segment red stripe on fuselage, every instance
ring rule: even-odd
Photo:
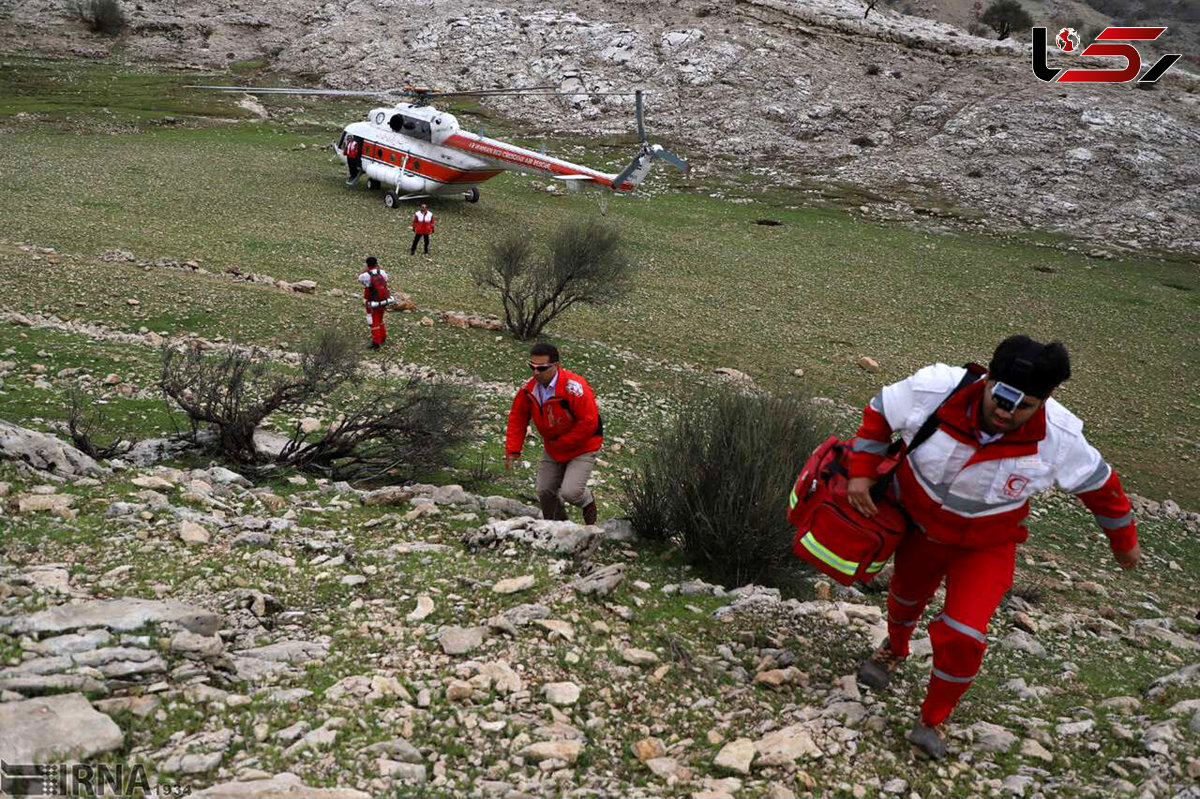
[[[362,157],[385,165],[398,167],[405,163],[405,171],[443,183],[476,183],[485,181],[500,174],[504,170],[470,170],[451,167],[422,156],[369,141],[364,141],[362,147]],[[404,162],[406,155],[408,160]]]
[[[562,176],[585,175],[598,184],[612,188],[612,179],[604,174],[588,168],[548,158],[524,149],[506,145],[494,140],[482,139],[457,133],[448,137],[444,142],[444,146],[452,147],[482,157],[527,167]]]

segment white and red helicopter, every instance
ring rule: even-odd
[[[688,172],[687,162],[646,139],[640,90],[633,92],[640,150],[620,173],[609,174],[463,129],[454,115],[426,104],[434,97],[513,95],[572,96],[599,94],[594,92],[559,92],[553,87],[446,92],[409,87],[380,91],[364,91],[235,86],[195,86],[200,89],[253,94],[299,94],[347,97],[381,97],[408,96],[414,101],[376,108],[367,113],[366,120],[347,125],[333,147],[339,158],[346,163],[345,147],[351,136],[360,138],[362,166],[371,189],[385,188],[384,204],[391,209],[403,201],[436,196],[457,196],[473,203],[480,199],[480,184],[508,170],[550,178],[575,188],[592,187],[615,192],[631,192],[645,178],[655,160],[662,160]],[[602,94],[630,94],[626,92],[606,92]]]

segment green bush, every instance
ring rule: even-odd
[[[995,0],[988,7],[979,20],[997,32],[999,41],[1006,38],[1015,30],[1028,29],[1033,27],[1033,17],[1025,11],[1018,0]]]
[[[101,33],[111,36],[117,36],[123,31],[126,25],[126,19],[117,0],[82,0],[75,5],[76,16],[87,25],[94,32]]]
[[[807,401],[797,396],[775,396],[720,386],[691,395],[652,446],[644,448],[632,474],[625,480],[625,498],[634,530],[641,537],[675,542],[689,562],[708,579],[732,587],[754,581],[771,581],[773,573],[794,560],[790,550],[793,529],[786,520],[786,497],[800,467],[822,438]]]

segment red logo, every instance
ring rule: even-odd
[[[1075,52],[1078,48],[1080,42],[1080,38],[1077,32],[1074,28],[1067,27],[1060,30],[1056,37],[1056,44],[1061,52]]]
[[[1004,491],[1005,496],[1016,499],[1020,497],[1024,489],[1029,482],[1029,478],[1018,474],[1010,474],[1005,484]]]
[[[1155,41],[1166,31],[1167,27],[1108,27],[1098,34],[1095,42],[1079,52],[1079,36],[1073,28],[1061,28],[1055,39],[1058,49],[1065,53],[1077,53],[1082,57],[1110,56],[1124,58],[1126,66],[1119,69],[1080,68],[1064,69],[1050,69],[1047,64],[1047,28],[1036,26],[1033,30],[1033,44],[1032,63],[1034,75],[1043,82],[1090,83],[1121,83],[1136,80],[1140,83],[1156,83],[1173,64],[1181,58],[1182,54],[1165,54],[1139,78],[1142,65],[1140,52],[1128,41]]]

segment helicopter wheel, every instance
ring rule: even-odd
[[[383,197],[384,205],[390,209],[396,208],[399,204],[400,200],[398,196],[395,192],[388,190]]]
[[[377,180],[373,179],[368,179],[367,183],[368,189],[373,190],[377,190],[381,187],[381,183]]]
[[[478,188],[472,187],[464,193],[464,199],[469,203],[477,203],[480,198],[480,192]]]

